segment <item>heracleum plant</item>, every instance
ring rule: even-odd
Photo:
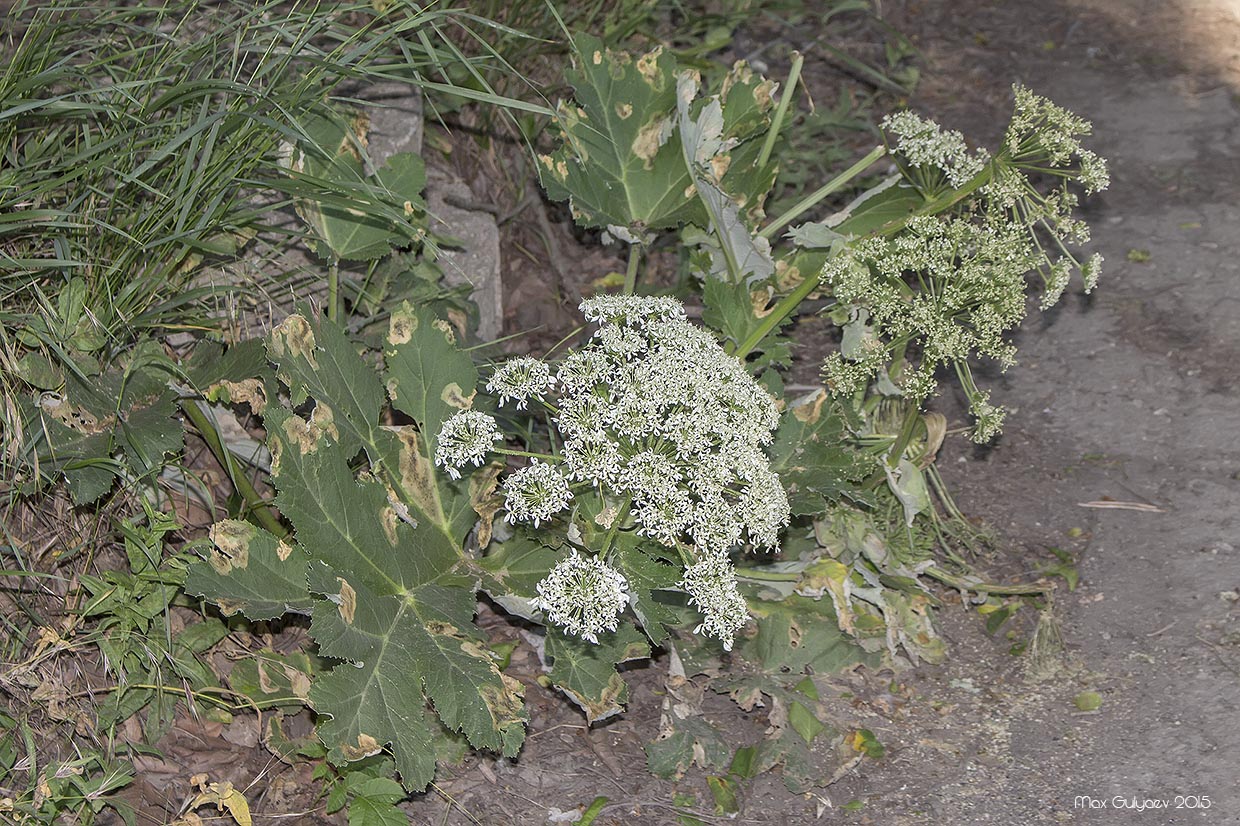
[[[1093,192],[1106,184],[1105,165],[1078,143],[1088,124],[1021,89],[1005,144],[993,153],[970,151],[961,137],[906,112],[886,122],[890,140],[781,215],[768,218],[763,205],[775,179],[780,127],[791,95],[738,64],[711,95],[663,49],[632,57],[581,35],[570,80],[577,96],[551,113],[564,141],[538,163],[550,197],[569,201],[575,220],[631,244],[624,295],[588,298],[580,309],[596,330],[583,344],[553,360],[518,356],[480,379],[471,352],[459,346],[465,331],[424,306],[395,308],[381,353],[360,354],[341,326],[304,309],[272,331],[249,403],[268,433],[277,506],[293,530],[287,536],[232,519],[215,525],[212,557],[189,572],[186,589],[254,620],[306,613],[321,656],[339,661],[315,674],[308,698],[332,760],[340,764],[390,749],[406,789],[423,789],[434,775],[436,734],[444,728],[464,734],[472,746],[515,756],[524,735],[524,697],[473,619],[479,593],[514,615],[547,627],[538,644],[551,682],[596,721],[618,712],[628,696],[617,665],[646,656],[680,629],[695,629],[702,642],[675,637],[685,651],[732,648],[759,670],[760,691],[810,709],[814,690],[804,679],[866,659],[942,655],[930,623],[926,574],[974,592],[1016,593],[891,552],[869,512],[896,496],[909,527],[930,505],[924,476],[945,431],[920,414],[937,365],[951,364],[961,373],[983,438],[997,428],[1000,413],[972,383],[967,360],[980,354],[1008,363],[1014,352],[1003,336],[1024,313],[1027,274],[1042,272],[1049,305],[1077,263],[1065,248],[1086,239],[1086,227],[1072,216],[1076,185]],[[797,400],[780,398],[791,344],[779,331],[814,291],[825,295],[844,336],[841,352],[827,361],[827,387]],[[676,299],[635,296],[645,255],[659,232],[679,233],[690,275],[702,285],[703,326],[692,324]],[[713,767],[727,768],[728,749],[700,749],[704,723],[686,720],[649,752],[652,770],[675,773],[706,751]],[[896,160],[895,172],[826,220],[792,225],[886,155]],[[818,730],[807,724],[768,764],[790,767]],[[875,431],[880,398],[897,403],[900,435]],[[1080,267],[1091,290],[1099,261]],[[785,772],[801,791],[815,778]]]
[[[1092,195],[1110,183],[1105,162],[1079,142],[1091,130],[1088,122],[1016,85],[1015,110],[999,151],[993,157],[983,149],[969,152],[962,136],[908,111],[886,117],[882,125],[893,140],[892,152],[906,175],[928,199],[965,192],[958,208],[938,214],[911,216],[897,235],[866,237],[844,247],[824,267],[820,276],[837,300],[852,310],[851,320],[864,330],[858,344],[828,357],[824,368],[828,384],[841,396],[853,396],[888,366],[902,395],[919,405],[936,390],[935,369],[948,364],[956,370],[976,420],[973,436],[979,442],[989,441],[1000,429],[1005,412],[974,384],[968,359],[979,355],[994,359],[1004,370],[1015,362],[1015,347],[1004,336],[1024,319],[1026,278],[1035,272],[1045,284],[1039,307],[1044,310],[1060,301],[1073,271],[1080,272],[1086,294],[1096,287],[1103,259],[1099,254],[1080,262],[1068,246],[1089,242],[1089,225],[1072,214],[1079,201],[1073,185]],[[1047,175],[1058,183],[1046,192],[1036,178]],[[911,347],[920,348],[920,357],[914,360]]]

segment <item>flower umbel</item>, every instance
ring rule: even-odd
[[[524,411],[530,398],[540,399],[547,390],[552,380],[550,369],[543,361],[529,357],[516,357],[497,368],[486,386],[486,392],[499,395],[499,402],[501,406],[511,400],[516,402],[516,409]]]
[[[704,619],[694,632],[699,633],[703,631],[721,641],[725,650],[731,650],[736,632],[745,626],[749,618],[746,601],[737,588],[735,572],[727,557],[719,554],[707,554],[699,561],[686,569],[681,584],[691,601],[701,609]]]
[[[568,556],[559,562],[537,586],[537,606],[546,613],[549,622],[561,627],[565,633],[579,636],[597,645],[599,632],[615,632],[620,614],[628,602],[627,583],[623,575],[595,556],[581,556],[574,547]]]
[[[534,459],[530,465],[511,474],[504,483],[506,516],[506,521],[513,523],[519,521],[532,521],[536,527],[567,507],[572,498],[567,481],[557,466]]]
[[[478,411],[466,410],[456,414],[444,422],[438,435],[434,460],[436,465],[443,467],[452,479],[460,479],[459,469],[468,462],[481,466],[495,441],[503,441],[503,437],[494,418]]]

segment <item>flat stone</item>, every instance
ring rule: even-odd
[[[500,236],[495,216],[483,210],[470,210],[459,205],[471,203],[475,198],[467,184],[449,170],[428,164],[427,200],[431,232],[455,239],[459,244],[443,250],[439,259],[446,283],[455,286],[469,284],[473,289],[472,297],[479,309],[479,338],[489,342],[499,337],[502,331],[503,313],[503,291],[501,279]]]

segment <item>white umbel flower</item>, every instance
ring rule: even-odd
[[[504,483],[506,519],[509,523],[522,522],[532,522],[536,527],[567,507],[572,498],[568,483],[558,467],[534,459],[531,464],[511,474]]]
[[[487,392],[498,395],[501,407],[509,401],[515,401],[517,410],[524,410],[531,398],[540,399],[550,386],[552,378],[549,366],[543,361],[530,357],[516,357],[497,367],[486,386]]]
[[[737,588],[735,572],[728,558],[721,554],[709,554],[685,570],[681,585],[692,601],[703,613],[703,622],[695,629],[695,633],[705,633],[720,640],[727,651],[731,650],[736,632],[745,626],[749,619],[746,601]]]
[[[928,166],[940,170],[952,187],[959,188],[983,170],[989,158],[989,154],[979,148],[975,154],[971,154],[963,136],[959,131],[944,130],[937,124],[906,110],[885,117],[880,126],[896,138],[895,152],[903,156],[914,166]]]
[[[546,613],[548,622],[562,628],[565,633],[578,636],[597,645],[599,632],[615,632],[620,614],[628,603],[627,583],[623,575],[596,557],[584,557],[574,548],[567,557],[559,562],[537,586],[538,597],[537,606]]]
[[[494,442],[503,441],[503,437],[494,418],[478,411],[466,410],[456,414],[444,422],[438,435],[434,461],[437,466],[442,466],[452,479],[460,479],[459,469],[468,462],[478,466],[482,465]]]

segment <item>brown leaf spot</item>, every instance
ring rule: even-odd
[[[656,155],[665,139],[667,122],[666,117],[656,117],[640,128],[630,148],[635,156],[642,159],[644,163],[644,168],[649,169],[653,168],[653,162]]]
[[[594,50],[592,57],[592,61],[594,65],[601,65],[603,58],[602,52],[599,50]]]
[[[636,67],[647,83],[653,87],[659,88],[662,84],[658,66],[658,62],[663,50],[662,45],[643,55],[637,60]]]
[[[615,106],[617,116],[622,120],[628,119],[633,114],[633,107],[631,103],[622,103]]]
[[[402,444],[399,456],[399,470],[402,489],[417,507],[425,514],[435,514],[438,510],[432,467],[428,459],[421,454],[419,434],[412,426],[393,429]]]
[[[436,620],[428,620],[425,624],[426,631],[433,635],[453,637],[459,636],[459,629],[452,624]]]
[[[266,668],[266,662],[260,658],[256,663],[260,690],[265,694],[271,694],[275,693],[279,690],[277,685],[272,682]]]
[[[287,441],[296,447],[301,454],[314,453],[317,449],[319,431],[298,416],[293,416],[284,421],[282,427]]]
[[[503,729],[510,725],[524,721],[523,706],[523,687],[519,682],[505,674],[499,673],[501,684],[497,686],[489,683],[478,686],[479,697],[487,707],[497,729]]]
[[[792,407],[792,412],[795,418],[804,423],[808,424],[817,422],[820,418],[823,405],[827,397],[825,390],[819,389],[815,394],[812,401]]]
[[[446,321],[442,319],[436,319],[432,322],[432,326],[443,334],[447,342],[452,345],[456,345],[456,335],[451,325]]]
[[[758,318],[763,318],[771,313],[774,309],[771,305],[772,296],[767,289],[751,291],[751,305],[755,315]]]
[[[494,517],[503,504],[503,497],[495,495],[498,478],[504,467],[497,463],[491,463],[472,474],[469,481],[469,486],[471,506],[479,517],[476,534],[479,547],[484,549],[489,545],[492,535]]]
[[[237,404],[248,404],[253,413],[262,415],[266,407],[267,400],[262,382],[258,379],[252,378],[237,382],[223,380],[209,387],[207,392],[208,398],[219,398],[228,403]]]
[[[396,548],[398,541],[396,530],[397,522],[397,515],[394,509],[390,506],[385,506],[380,509],[379,517],[381,525],[386,536],[390,544]]]
[[[301,670],[286,665],[285,670],[290,682],[290,687],[294,695],[302,699],[308,699],[311,682],[310,676]]]
[[[330,436],[333,441],[339,441],[339,432],[334,422],[334,412],[329,406],[321,402],[317,402],[311,416],[310,425],[317,431],[316,440],[324,434]]]
[[[773,98],[777,83],[767,78],[755,86],[753,94],[755,101],[761,110],[765,110],[772,106]]]
[[[357,604],[356,599],[356,592],[344,578],[336,577],[341,587],[339,595],[338,611],[344,622],[348,625],[352,625],[354,618]]]
[[[276,554],[280,561],[287,561],[292,552],[292,546],[285,541],[281,540],[277,545],[276,550]]]
[[[416,315],[407,303],[403,303],[400,307],[393,311],[389,324],[388,343],[394,346],[404,344],[410,341],[419,323]]]
[[[357,745],[343,743],[339,746],[341,753],[349,760],[358,760],[381,752],[381,745],[373,736],[359,732]]]
[[[711,169],[711,173],[716,181],[721,180],[729,168],[732,159],[731,155],[726,153],[712,157],[709,162]]]
[[[461,387],[454,382],[447,385],[441,393],[441,400],[453,407],[464,410],[472,407],[472,403],[476,395],[476,389],[469,394],[469,396],[465,396]]]
[[[293,314],[272,330],[270,341],[272,351],[277,358],[283,358],[286,354],[304,359],[312,369],[319,369],[314,353],[317,346],[312,327],[307,319],[299,314]]]
[[[248,554],[250,544],[255,534],[255,528],[250,524],[237,520],[225,520],[214,524],[210,529],[209,536],[218,551],[211,554],[209,562],[219,574],[226,574],[234,568],[243,569],[248,566]]]

